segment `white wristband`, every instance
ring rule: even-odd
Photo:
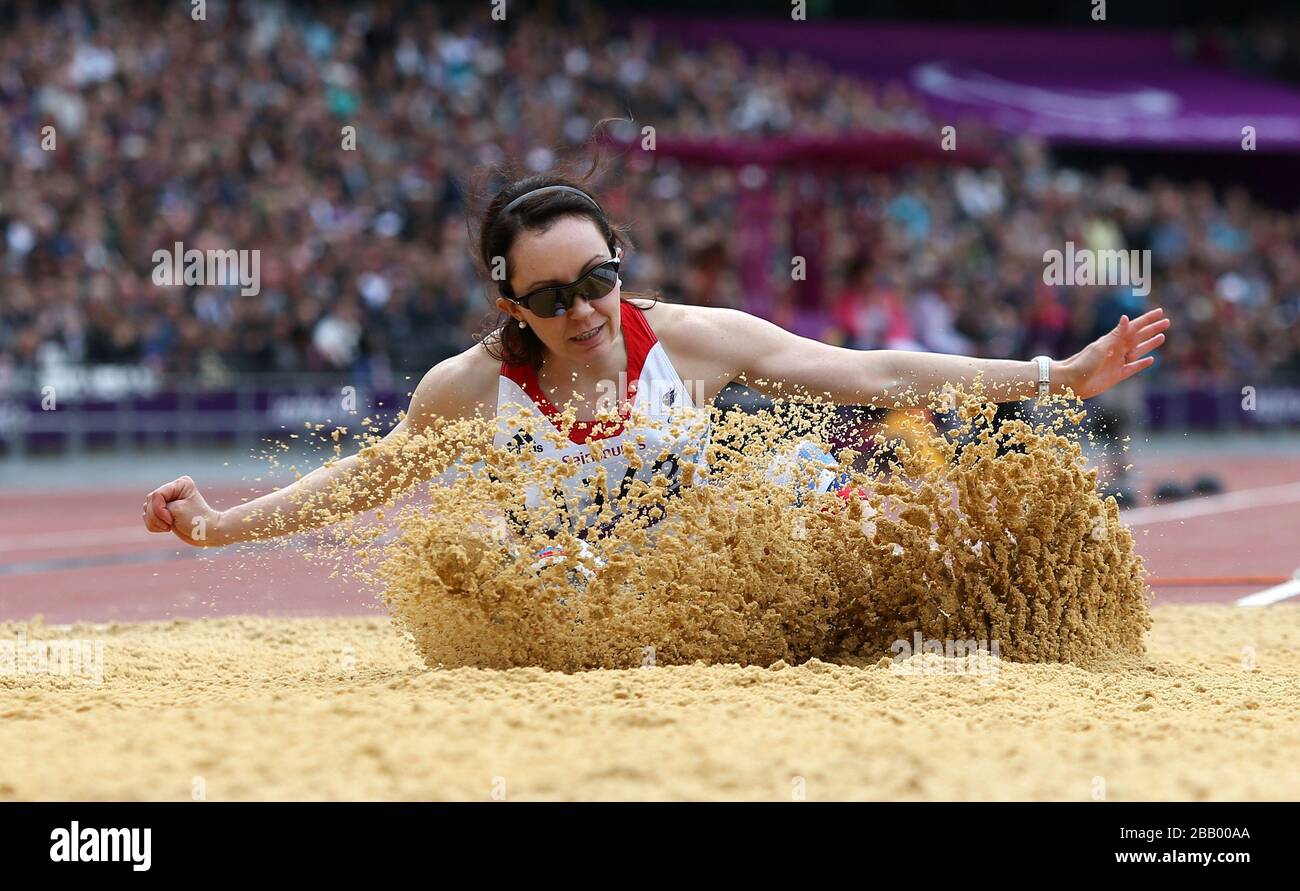
[[[1035,356],[1034,360],[1037,364],[1038,373],[1037,382],[1038,382],[1037,393],[1039,399],[1046,398],[1050,393],[1050,357],[1043,355]]]

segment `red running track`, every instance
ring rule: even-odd
[[[237,614],[286,615],[362,614],[382,608],[375,595],[342,578],[330,578],[332,567],[315,565],[286,548],[256,550],[196,550],[168,536],[145,533],[139,518],[144,489],[100,489],[87,492],[0,492],[0,620],[27,620],[39,614],[51,623],[151,620]],[[1219,498],[1136,509],[1125,514],[1134,524],[1135,541],[1152,577],[1269,575],[1290,576],[1300,564],[1300,458],[1234,455],[1230,461],[1191,457],[1143,462],[1147,481],[1174,475],[1186,479],[1210,469],[1219,474],[1229,491]],[[1156,588],[1154,602],[1231,602],[1259,588],[1203,584],[1189,587]],[[206,494],[215,505],[229,504],[251,494],[248,489],[213,489]]]

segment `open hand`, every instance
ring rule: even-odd
[[[1171,321],[1163,316],[1163,309],[1156,308],[1132,320],[1125,314],[1115,328],[1062,363],[1064,371],[1063,382],[1071,387],[1080,398],[1086,399],[1108,390],[1116,384],[1151,366],[1155,357],[1147,354],[1159,348],[1165,341],[1164,331],[1170,327]]]

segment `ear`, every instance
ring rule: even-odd
[[[522,319],[521,311],[517,304],[502,297],[498,297],[495,302],[495,306],[503,313],[508,315],[517,320]]]

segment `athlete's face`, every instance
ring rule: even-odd
[[[609,249],[594,223],[584,217],[562,217],[544,233],[524,232],[516,241],[507,259],[512,292],[521,297],[545,286],[570,284],[596,266],[611,259]],[[588,362],[610,349],[620,332],[620,281],[609,294],[591,302],[579,296],[571,309],[555,317],[539,317],[525,306],[501,298],[495,304],[517,321],[521,320],[534,330],[548,350],[577,362]],[[621,256],[621,248],[614,256]]]

